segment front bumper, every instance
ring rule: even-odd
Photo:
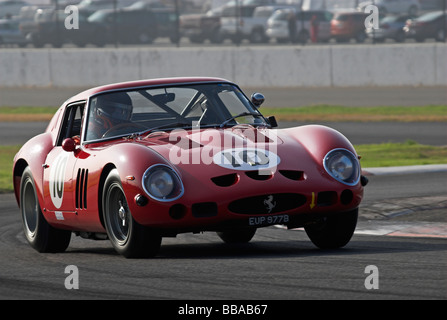
[[[128,197],[129,207],[135,220],[143,225],[160,230],[164,234],[174,234],[186,232],[215,231],[238,227],[262,227],[274,224],[283,224],[289,227],[299,227],[307,223],[329,215],[352,210],[358,207],[363,197],[363,188],[360,182],[354,186],[348,186],[335,181],[328,183],[320,184],[309,181],[306,177],[293,181],[278,174],[266,181],[256,181],[256,185],[246,177],[240,177],[237,185],[214,188],[205,186],[201,187],[196,186],[193,192],[185,184],[185,195],[176,201],[161,203],[151,199],[144,205],[138,205],[135,200],[139,195],[146,196],[136,189]]]

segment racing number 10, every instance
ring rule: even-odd
[[[261,150],[243,150],[239,151],[231,150],[231,151],[222,153],[223,155],[231,164],[234,168],[241,167],[241,162],[242,164],[246,163],[252,166],[269,165],[269,159],[267,155]]]
[[[63,192],[64,180],[65,170],[65,166],[67,159],[68,158],[58,158],[55,164],[55,174],[53,182],[53,197],[62,198]]]

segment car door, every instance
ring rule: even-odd
[[[17,35],[17,33],[14,29],[14,26],[12,22],[10,21],[6,22],[2,25],[2,34],[1,36],[4,43],[15,43]]]
[[[62,147],[63,139],[75,136],[80,135],[81,125],[84,108],[84,103],[79,103],[67,107],[64,116],[57,141],[55,147],[48,153],[44,166],[44,174],[43,189],[45,209],[47,214],[54,214],[56,219],[63,225],[70,226],[76,225],[77,217],[76,219],[75,201],[73,172],[77,160],[74,152],[67,152]]]

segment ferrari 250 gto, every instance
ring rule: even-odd
[[[17,201],[20,208],[25,236],[30,245],[39,252],[63,252],[68,247],[72,234],[90,239],[109,239],[117,252],[128,258],[154,256],[159,252],[162,237],[173,237],[180,233],[214,231],[225,243],[242,243],[250,241],[258,228],[274,225],[282,225],[288,228],[303,227],[312,242],[319,248],[338,248],[346,245],[354,233],[366,178],[362,177],[358,156],[350,142],[340,133],[328,127],[317,125],[308,125],[277,130],[275,117],[264,117],[258,109],[265,99],[259,92],[247,97],[236,84],[223,79],[190,77],[157,79],[113,84],[87,90],[67,100],[57,111],[44,132],[28,141],[14,157],[13,182]]]

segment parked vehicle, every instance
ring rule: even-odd
[[[276,1],[272,0],[239,0],[239,2],[229,1],[222,5],[212,6],[212,8],[204,14],[184,14],[180,16],[180,27],[182,36],[187,37],[192,43],[203,43],[206,39],[213,43],[221,43],[225,38],[229,38],[237,42],[244,38],[250,39],[250,35],[245,37],[246,30],[239,30],[245,23],[247,18],[252,17],[255,9],[260,6],[271,5]],[[267,40],[262,34],[257,27],[253,35],[254,42],[260,42]],[[239,20],[239,26],[235,23]],[[239,12],[235,11],[238,6]]]
[[[318,41],[323,42],[329,41],[331,37],[331,26],[330,22],[332,18],[332,14],[327,11],[318,10],[300,11],[290,8],[286,9],[276,10],[268,20],[266,33],[268,37],[275,39],[278,42],[291,42],[295,43],[299,42],[303,43],[308,41],[310,39],[311,31],[311,22],[314,17],[318,24]]]
[[[387,16],[380,20],[378,29],[369,28],[366,32],[368,37],[376,41],[381,42],[387,39],[393,39],[397,42],[401,42],[405,41],[405,32],[403,29],[405,25],[407,20],[412,18],[412,15],[404,14],[406,15],[392,16]]]
[[[157,0],[151,1],[146,0],[143,0],[135,2],[129,6],[128,7],[128,8],[135,9],[144,9],[148,10],[153,9],[158,9],[167,8],[168,6],[163,3],[162,2]]]
[[[354,39],[359,43],[363,43],[366,38],[365,21],[368,15],[362,12],[343,12],[339,13],[335,13],[333,18],[331,22],[331,36],[338,42],[345,42]]]
[[[240,10],[237,15],[234,6],[226,8],[223,12],[220,31],[223,38],[229,38],[236,42],[246,39],[253,43],[263,43],[268,42],[269,38],[266,34],[267,24],[268,20],[276,10],[287,8],[288,6],[269,5],[271,6],[240,6]]]
[[[30,5],[26,2],[21,0],[8,0],[4,1],[0,1],[0,19],[5,18],[9,18],[15,16],[19,14],[21,8]]]
[[[115,7],[119,9],[122,8],[129,6],[136,2],[136,0],[82,0],[77,6],[80,12],[81,11],[86,12],[86,14],[92,14],[97,11],[99,10],[106,9],[114,9]]]
[[[19,21],[14,19],[0,19],[0,45],[17,45],[21,47],[26,46],[28,42],[19,29]]]
[[[212,11],[206,14],[193,14],[181,15],[179,20],[180,30],[181,36],[187,37],[191,42],[196,43],[202,43],[207,39],[214,43],[221,43],[223,39],[222,38],[220,33],[221,17],[220,18],[221,10],[215,10],[217,11]]]
[[[424,41],[429,38],[434,38],[438,41],[445,41],[447,25],[446,11],[433,11],[425,14],[415,19],[407,21],[407,23],[404,29],[406,37],[410,38],[414,38],[416,41],[420,42]]]
[[[177,26],[175,12],[171,9],[160,9],[144,10],[127,8],[117,9],[116,15],[114,9],[107,9],[99,10],[87,18],[88,22],[93,25],[96,32],[101,38],[104,43],[114,43],[116,42],[130,44],[150,44],[155,39],[159,37],[170,37],[172,42],[176,42],[176,28]]]
[[[417,15],[420,9],[420,5],[419,0],[376,0],[372,1],[366,1],[359,3],[358,9],[363,12],[367,5],[374,5],[378,7],[380,14],[385,15],[390,13],[397,14],[404,14],[406,13],[413,16]]]
[[[84,46],[89,43],[103,45],[94,27],[87,21],[87,17],[79,11],[79,29],[67,29],[65,26],[65,19],[67,15],[64,10],[44,9],[38,9],[36,13],[33,21],[25,21],[20,23],[19,27],[21,32],[35,47],[40,48],[47,44],[50,44],[54,47],[59,47],[66,43],[73,43],[78,46]]]

